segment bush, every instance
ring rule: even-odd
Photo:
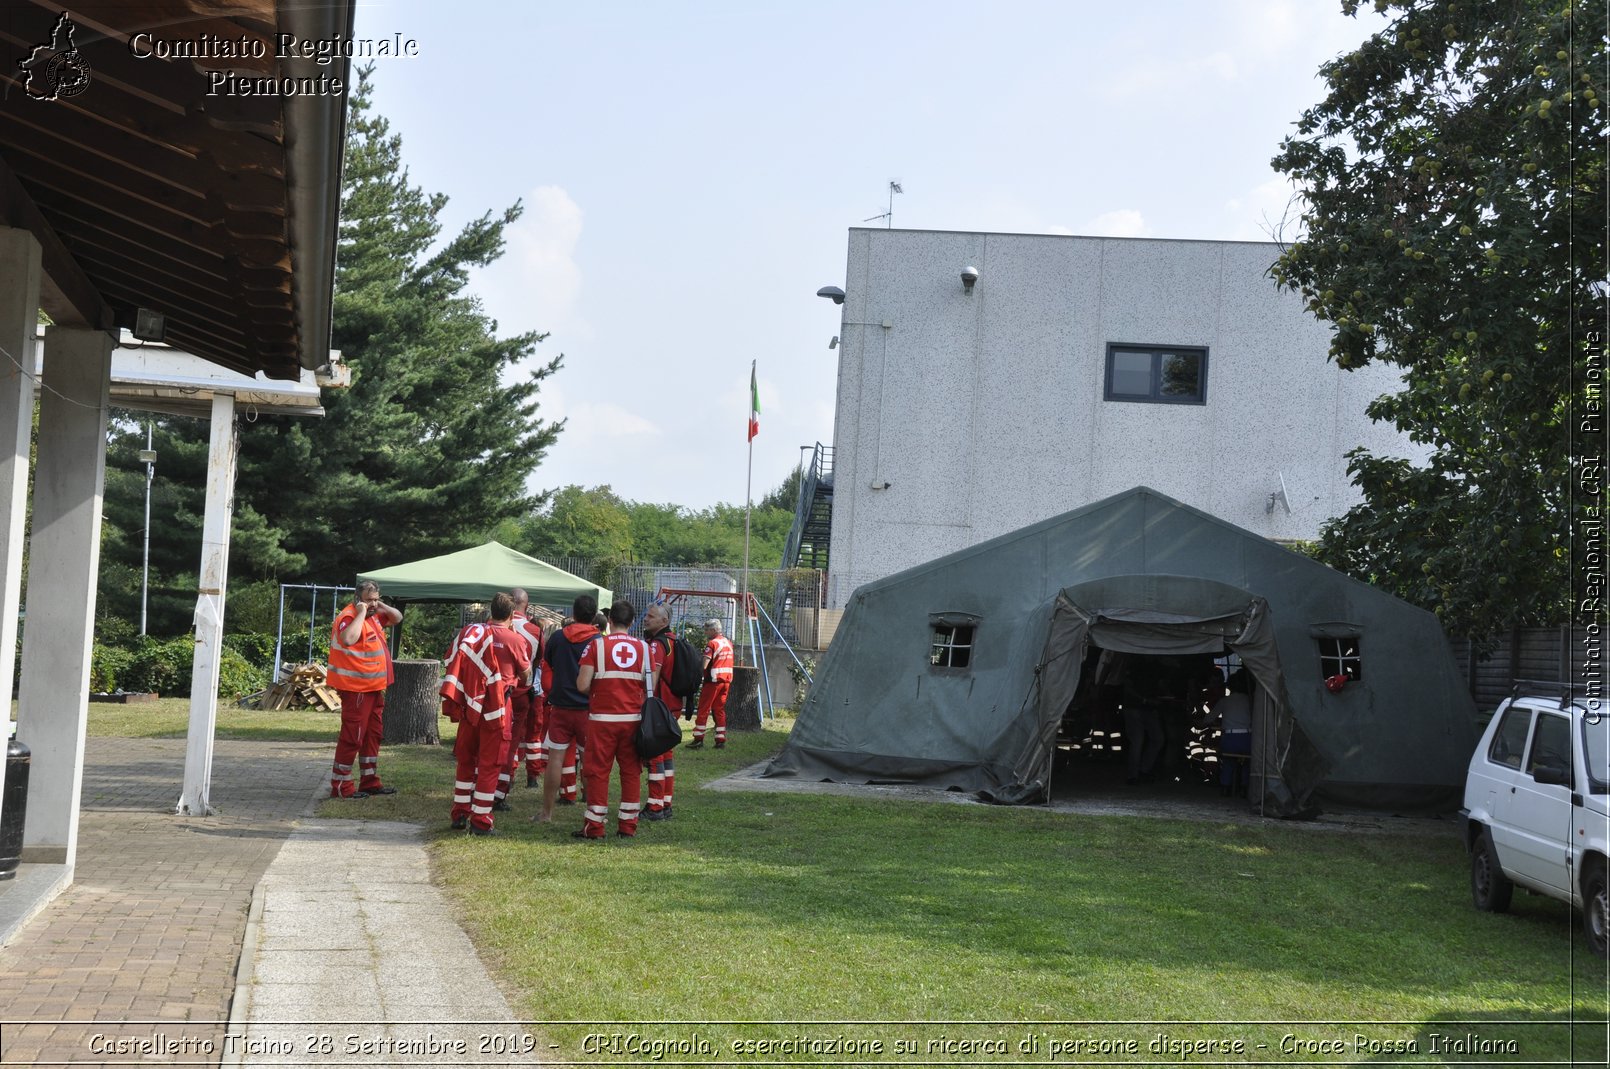
[[[109,692],[118,689],[126,676],[134,656],[133,651],[121,646],[97,643],[92,649],[90,676],[90,689],[96,692]]]
[[[126,670],[126,678],[119,681],[123,689],[130,691],[148,691],[171,697],[189,696],[195,643],[191,636],[185,635],[159,641],[148,636],[132,651],[131,661]]]
[[[232,699],[261,690],[268,686],[271,675],[270,671],[251,661],[236,649],[232,648],[227,639],[221,655],[218,691],[218,697]],[[272,659],[272,636],[268,636],[269,640],[268,657]]]
[[[249,632],[238,632],[225,635],[223,641],[226,651],[233,651],[251,664],[271,669],[274,656],[275,636],[271,633]]]

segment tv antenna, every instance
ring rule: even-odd
[[[892,208],[894,195],[904,193],[899,179],[891,179],[888,184],[889,200],[888,210],[884,213],[866,218],[863,222],[877,221],[881,219],[886,221],[886,228],[892,228]]]

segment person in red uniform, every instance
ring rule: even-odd
[[[474,808],[480,804],[490,820],[490,805],[495,788],[495,775],[490,776],[481,797],[475,796],[479,771],[496,767],[489,758],[483,762],[483,750],[501,743],[501,733],[495,725],[505,721],[504,708],[506,701],[489,626],[479,621],[464,626],[456,635],[447,654],[445,674],[440,689],[443,714],[458,726],[454,749],[456,762],[454,797],[450,816],[451,826],[458,831],[467,828]]]
[[[551,670],[551,685],[547,687],[547,710],[544,744],[548,759],[543,784],[543,807],[532,819],[536,822],[550,822],[559,799],[561,783],[565,770],[566,752],[578,743],[584,744],[589,703],[587,694],[577,688],[581,654],[600,633],[591,622],[597,610],[596,597],[583,594],[573,601],[574,622],[550,636],[544,648],[543,659]]]
[[[462,708],[455,750],[457,763],[454,802],[451,818],[453,828],[468,827],[473,835],[493,835],[493,814],[499,775],[504,771],[511,730],[508,700],[517,687],[530,684],[532,665],[529,642],[509,626],[512,613],[512,599],[501,591],[492,598],[489,623],[468,625],[455,643],[455,653],[443,686],[444,697],[455,698],[448,682],[458,685]],[[474,701],[478,684],[482,695],[479,709]]]
[[[374,794],[395,794],[395,788],[384,786],[378,775],[378,755],[383,734],[384,694],[394,677],[384,629],[400,621],[402,613],[381,601],[378,585],[367,580],[356,587],[354,601],[343,609],[332,625],[327,684],[341,694],[341,723],[331,775],[331,798],[364,798]],[[353,761],[360,761],[360,781],[354,786]]]
[[[704,652],[702,668],[704,681],[701,690],[694,734],[690,749],[702,749],[707,720],[713,715],[715,727],[715,749],[724,748],[726,735],[726,705],[733,673],[734,651],[731,641],[723,634],[723,625],[719,619],[712,618],[706,621],[704,627],[708,641]]]
[[[526,763],[528,787],[534,782],[533,766],[540,736],[533,728],[537,701],[540,697],[540,678],[537,673],[540,664],[543,638],[540,626],[526,617],[525,611],[529,604],[528,594],[518,587],[509,593],[513,606],[509,627],[526,640],[533,659],[531,683],[517,685],[511,697],[511,736],[504,772],[499,776],[498,797],[494,809],[508,810],[506,799],[522,760]]]
[[[643,621],[645,639],[655,646],[658,659],[658,684],[657,695],[673,710],[678,709],[682,700],[670,691],[670,680],[674,665],[675,649],[671,637],[669,624],[670,612],[662,602],[655,602],[645,611]],[[648,801],[644,820],[659,821],[672,819],[674,776],[674,749],[648,761]]]
[[[572,834],[581,839],[603,839],[607,825],[610,778],[616,765],[620,766],[621,788],[616,835],[623,837],[635,836],[641,806],[642,762],[633,743],[644,702],[657,680],[655,646],[626,634],[636,614],[629,601],[617,600],[609,609],[610,634],[593,639],[581,656],[576,689],[588,696],[589,704],[583,771],[587,804],[582,828]]]

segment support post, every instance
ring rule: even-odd
[[[41,276],[41,248],[35,236],[23,229],[0,228],[0,345],[6,358],[0,360],[0,698],[8,709],[15,682],[15,652],[17,639],[34,395],[31,373],[37,327]],[[0,811],[3,811],[5,763],[0,760]],[[0,745],[6,741],[8,716],[0,721]]]
[[[228,557],[238,442],[235,423],[235,399],[232,394],[216,393],[212,401],[206,496],[198,596],[194,621],[195,639],[184,782],[175,812],[201,817],[213,812],[209,799],[228,569]]]
[[[45,335],[31,529],[18,736],[33,751],[23,861],[75,865],[100,544],[112,335],[98,330],[51,327]]]

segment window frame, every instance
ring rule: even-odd
[[[1209,364],[1209,350],[1208,346],[1126,343],[1108,342],[1106,348],[1103,401],[1153,404],[1205,406],[1207,399],[1207,384]],[[1150,394],[1146,396],[1113,392],[1114,357],[1120,352],[1150,355],[1152,361]],[[1162,359],[1165,354],[1193,354],[1199,357],[1198,389],[1195,394],[1187,396],[1171,396],[1162,394]]]
[[[928,668],[933,672],[949,674],[969,673],[976,655],[978,626],[976,622],[946,620],[931,622]],[[953,663],[957,651],[964,651],[966,660],[961,664]],[[944,650],[945,659],[943,663],[936,659]],[[965,642],[959,640],[965,631]]]
[[[1490,763],[1518,772],[1522,769],[1531,735],[1535,712],[1529,707],[1512,703],[1503,713],[1499,725],[1494,731],[1486,756]],[[1519,746],[1510,751],[1509,744],[1517,733],[1505,731],[1513,716],[1518,723],[1525,726],[1519,733]],[[1501,758],[1497,754],[1500,742],[1506,743],[1506,756]]]
[[[1362,664],[1362,647],[1361,636],[1357,634],[1315,636],[1319,654],[1320,680],[1324,681],[1336,675],[1345,675],[1350,683],[1363,681]],[[1327,662],[1334,662],[1334,671],[1327,670]],[[1353,674],[1348,674],[1347,669],[1350,664],[1355,670]],[[1334,652],[1327,651],[1327,644],[1334,645]],[[1348,645],[1353,649],[1351,653],[1345,652]]]

